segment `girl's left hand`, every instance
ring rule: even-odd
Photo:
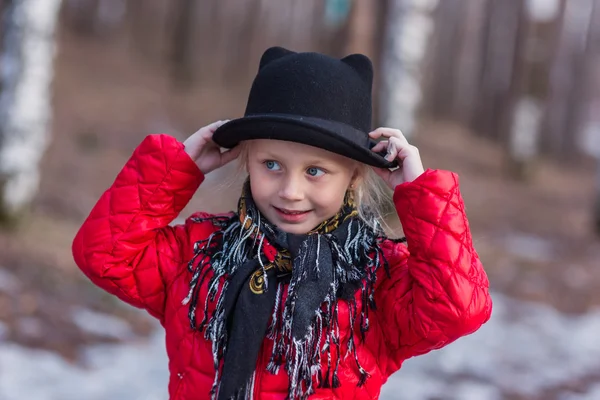
[[[424,173],[424,168],[417,148],[409,143],[400,130],[381,127],[369,133],[369,136],[373,139],[377,139],[381,137],[388,138],[381,141],[373,147],[372,151],[379,152],[387,148],[387,154],[385,158],[389,161],[398,159],[399,168],[392,170],[385,168],[373,168],[378,175],[393,189],[400,184],[413,181],[419,176]]]

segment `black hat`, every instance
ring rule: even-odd
[[[370,150],[376,143],[367,135],[371,131],[373,67],[369,58],[361,54],[355,54],[339,59],[312,52],[295,52],[279,47],[273,47],[266,50],[261,59],[259,69],[251,88],[244,117],[232,120],[218,128],[213,137],[214,142],[223,148],[232,148],[241,141],[252,139],[273,139],[291,141],[318,147],[370,165],[385,168],[393,168],[397,163],[384,160],[384,153],[376,153]]]

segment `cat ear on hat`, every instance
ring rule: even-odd
[[[288,55],[295,54],[295,52],[281,47],[276,46],[267,49],[263,54],[261,58],[259,66],[259,70],[263,68],[266,65],[276,60]]]
[[[364,82],[371,86],[373,81],[373,66],[371,60],[366,56],[362,54],[353,54],[345,57],[341,59],[341,61],[353,68],[358,74]]]

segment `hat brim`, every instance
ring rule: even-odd
[[[371,150],[377,142],[369,138],[365,133],[345,124],[318,118],[293,115],[277,114],[270,114],[266,115],[252,115],[229,121],[218,128],[213,135],[213,139],[216,144],[225,148],[233,148],[242,141],[256,139],[268,139],[289,141],[313,146],[339,154],[374,167],[385,168],[393,168],[398,165],[396,161],[390,162],[384,158],[386,152],[376,153]]]

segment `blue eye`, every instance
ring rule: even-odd
[[[279,163],[275,162],[277,161],[268,160],[263,163],[266,165],[267,169],[275,171],[280,169]]]
[[[313,167],[309,168],[307,170],[308,175],[315,177],[317,177],[323,175],[325,172],[319,168]]]

